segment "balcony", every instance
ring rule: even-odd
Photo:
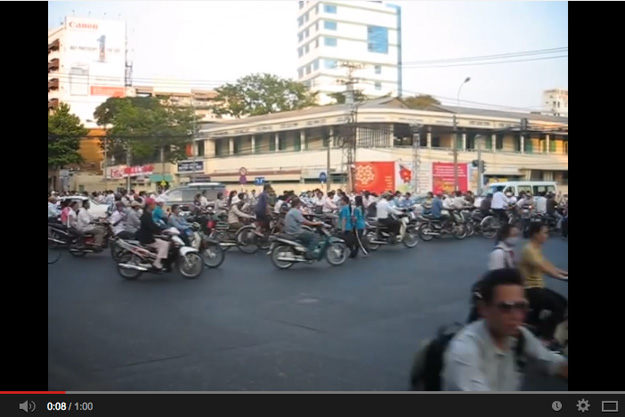
[[[48,91],[54,90],[58,90],[59,86],[59,79],[57,78],[53,78],[48,81]]]
[[[55,71],[59,69],[59,60],[60,59],[56,58],[49,61],[48,66],[48,72]]]
[[[55,110],[59,105],[59,100],[55,98],[48,101],[48,111]]]
[[[61,40],[57,39],[52,42],[48,44],[48,53],[49,53],[53,51],[58,51],[60,47],[60,41]]]

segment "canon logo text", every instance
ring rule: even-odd
[[[69,22],[68,26],[72,29],[94,30],[98,30],[98,24],[94,23],[87,23],[73,22]]]

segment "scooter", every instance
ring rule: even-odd
[[[387,230],[386,226],[372,220],[367,221],[367,230],[365,236],[369,248],[374,251],[378,250],[380,246],[393,245],[397,243],[401,243],[408,248],[413,248],[417,246],[419,241],[416,226],[416,216],[413,218],[409,209],[402,209],[403,213],[398,216],[393,216],[399,219],[401,224],[399,233],[395,238],[395,242],[391,235]]]

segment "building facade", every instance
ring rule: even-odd
[[[452,148],[455,139],[459,150],[458,162],[466,167],[476,160],[478,145],[483,147],[482,157],[486,165],[485,177],[487,181],[528,179],[557,181],[561,189],[568,188],[568,118],[464,108],[438,106],[429,110],[410,110],[398,99],[388,98],[361,103],[354,118],[349,105],[334,105],[204,125],[200,130],[195,150],[197,161],[202,163],[202,174],[214,181],[245,189],[254,188],[256,183],[271,182],[276,189],[307,190],[323,186],[321,179],[324,172],[333,188],[346,187],[348,178],[345,151],[346,138],[355,137],[355,165],[366,163],[400,163],[404,170],[410,171],[414,184],[407,184],[413,192],[424,193],[434,188],[435,170],[453,161]],[[463,174],[472,177],[471,189],[477,188],[474,172]],[[458,132],[453,129],[454,115],[458,122]],[[174,172],[176,178],[186,177],[184,172]],[[412,130],[413,126],[418,126],[416,137]]]
[[[563,117],[568,117],[568,90],[562,89],[553,89],[544,91],[542,96],[543,113],[549,115]]]
[[[298,21],[298,81],[305,83],[314,91],[319,92],[319,103],[323,105],[332,103],[333,99],[328,94],[344,92],[347,72],[346,65],[356,65],[353,75],[356,79],[354,89],[362,92],[366,97],[401,96],[402,68],[401,10],[398,6],[376,1],[352,1],[346,2],[317,0],[315,1],[299,1]]]
[[[84,125],[88,128],[97,126],[92,122],[94,109],[110,97],[124,97],[126,93],[127,73],[126,23],[122,21],[72,17],[66,17],[63,26],[48,32],[48,97],[49,111],[54,110],[61,102],[69,105],[72,113],[79,117]]]

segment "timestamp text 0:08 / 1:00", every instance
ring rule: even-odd
[[[70,411],[74,410],[79,411],[93,411],[93,403],[89,402],[47,402],[47,410],[52,411]]]

